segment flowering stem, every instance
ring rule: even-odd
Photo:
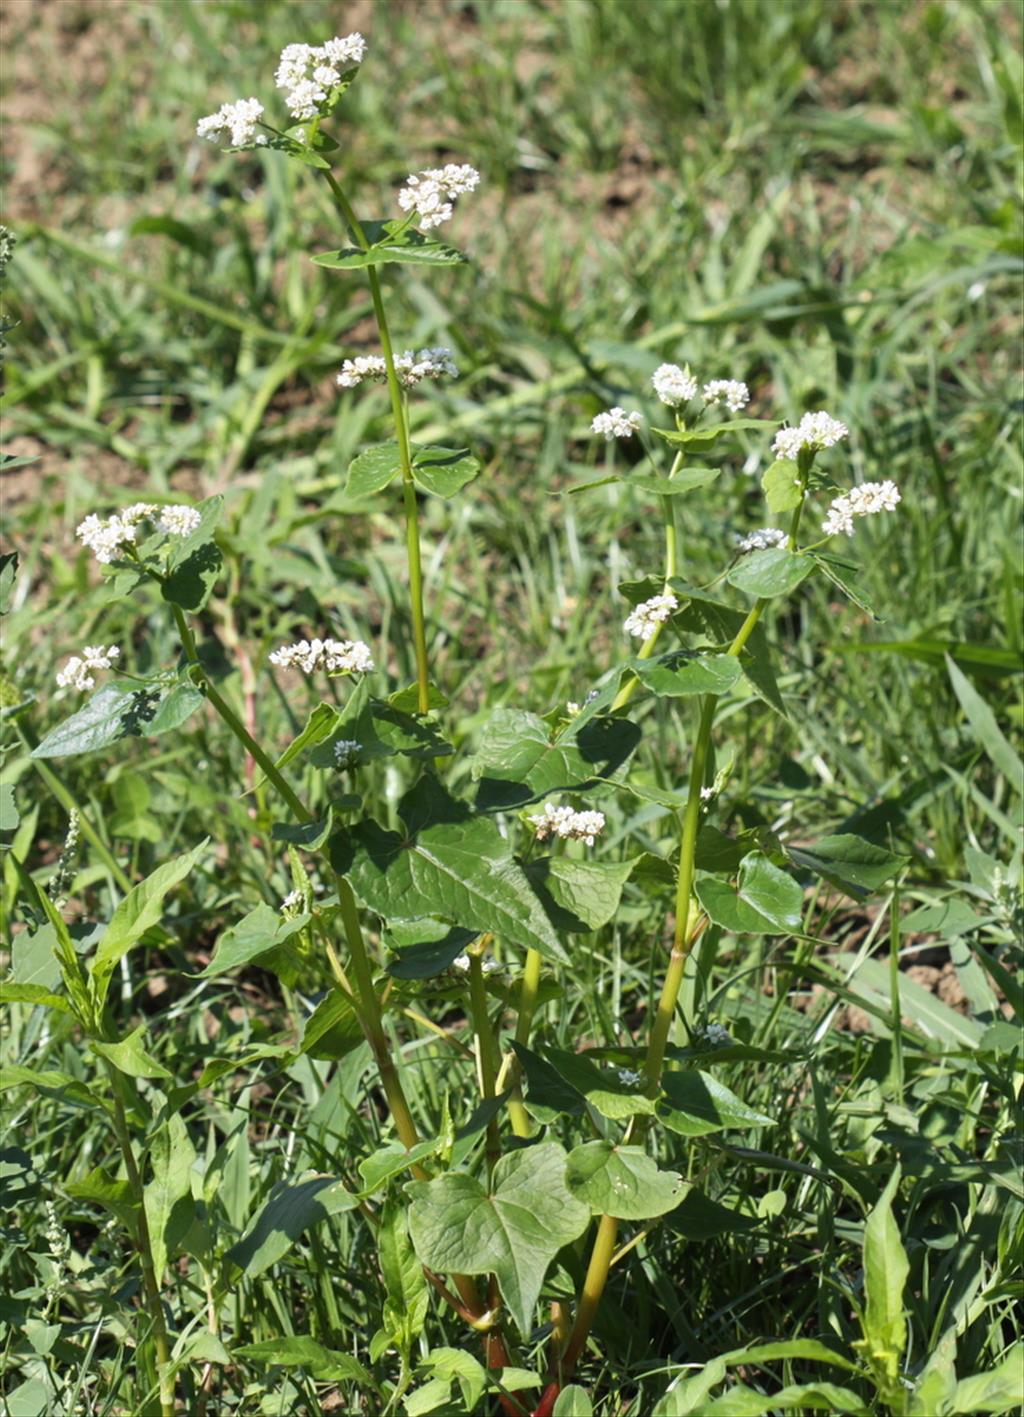
[[[112,1089],[114,1126],[132,1196],[138,1212],[137,1229],[135,1240],[141,1263],[144,1289],[152,1323],[159,1384],[161,1417],[175,1417],[174,1379],[169,1376],[170,1351],[158,1281],[153,1266],[151,1241],[144,1206],[144,1191],[128,1128],[122,1093],[123,1080],[112,1063],[103,1060]]]
[[[533,949],[528,949],[520,989],[519,1007],[514,1041],[524,1046],[528,1041],[537,1004],[542,964],[541,954]],[[513,1131],[519,1138],[530,1138],[532,1131],[529,1116],[523,1103],[517,1062],[513,1065],[515,1078],[514,1089],[508,1104]]]
[[[429,680],[417,496],[412,471],[410,442],[402,393],[395,367],[394,353],[378,273],[370,264],[367,271],[375,317],[385,364],[387,383],[398,448],[399,463],[402,475],[414,645],[417,670],[417,691],[419,712],[426,713],[429,707]],[[362,227],[340,185],[329,170],[322,173],[329,186],[336,206],[358,245],[365,251],[370,248]]]

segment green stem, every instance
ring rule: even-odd
[[[485,1102],[496,1096],[495,1080],[499,1071],[493,1030],[491,1025],[483,964],[483,940],[468,950],[470,964],[469,975],[471,1016],[476,1039],[478,1071],[481,1096]],[[490,1174],[500,1157],[501,1151],[497,1122],[493,1117],[487,1126],[486,1137],[487,1166]]]
[[[569,1341],[560,1363],[560,1376],[563,1381],[571,1376],[585,1345],[603,1294],[615,1249],[618,1230],[618,1219],[602,1214],[583,1286],[576,1318]]]
[[[669,593],[671,580],[678,574],[678,537],[672,496],[662,496],[660,500],[665,538],[665,566],[663,578],[663,593]],[[635,694],[640,683],[640,678],[633,673],[620,689],[611,706],[612,713],[624,708]],[[663,623],[657,625],[640,647],[637,658],[645,659],[652,656],[664,627]],[[674,476],[682,463],[683,454],[681,450],[675,457],[669,475],[669,480]]]
[[[401,387],[396,372],[393,347],[386,315],[379,275],[371,264],[366,268],[386,372],[387,383],[398,448],[399,462],[402,476],[406,527],[406,543],[410,582],[410,595],[414,645],[417,670],[417,691],[419,712],[426,713],[429,707],[429,678],[417,496],[412,471],[410,440]],[[323,174],[331,191],[335,204],[357,243],[364,251],[370,248],[364,231],[341,187],[331,172]]]
[[[132,1146],[123,1101],[121,1076],[112,1064],[104,1060],[112,1090],[114,1128],[122,1155],[127,1177],[138,1212],[136,1243],[140,1258],[145,1296],[150,1313],[156,1352],[160,1397],[161,1417],[175,1417],[174,1380],[167,1375],[170,1361],[170,1350],[159,1287],[152,1260],[152,1248],[144,1204],[144,1189]]]
[[[542,958],[538,950],[528,949],[521,983],[515,1041],[524,1047],[528,1041],[537,1005],[542,964]],[[513,1093],[508,1102],[511,1123],[514,1133],[521,1138],[530,1138],[532,1131],[529,1115],[523,1103],[518,1059],[513,1067],[515,1081]]]

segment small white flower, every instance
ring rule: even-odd
[[[399,191],[398,202],[403,211],[417,213],[421,230],[428,230],[450,219],[453,213],[453,202],[458,197],[475,190],[480,181],[480,173],[468,164],[448,164],[439,169],[428,169],[407,177],[406,186]]]
[[[737,551],[744,552],[766,549],[786,543],[787,533],[778,529],[768,528],[754,531],[743,537],[736,536]]]
[[[712,1047],[718,1047],[727,1046],[733,1042],[732,1036],[724,1026],[716,1023],[708,1023],[701,1032],[699,1040]]]
[[[688,366],[684,369],[672,363],[663,363],[655,371],[652,377],[652,386],[658,398],[668,406],[673,407],[688,402],[697,394],[697,382],[690,372]]]
[[[199,120],[196,129],[198,136],[215,142],[222,131],[226,129],[230,134],[230,145],[234,147],[247,147],[255,141],[258,122],[264,111],[263,105],[254,97],[223,104],[218,111]]]
[[[81,656],[73,656],[56,676],[56,682],[61,687],[72,687],[79,691],[91,689],[95,683],[91,670],[108,670],[120,655],[120,649],[116,646],[85,646]]]
[[[295,889],[282,899],[279,911],[284,915],[293,915],[303,912],[306,903],[304,891]]]
[[[152,518],[159,510],[156,504],[139,502],[123,509],[118,515],[122,523],[129,525],[134,525],[140,520]]]
[[[706,785],[701,787],[700,792],[700,797],[702,801],[710,801],[715,795],[715,788],[711,785]]]
[[[654,632],[656,628],[667,621],[678,606],[678,601],[672,593],[655,596],[637,606],[625,620],[623,627],[627,634],[645,640]]]
[[[361,743],[356,740],[339,740],[334,744],[333,753],[336,765],[340,768],[344,768],[352,766],[358,758],[362,747]]]
[[[720,379],[711,381],[705,385],[702,391],[702,399],[709,405],[713,406],[723,401],[731,412],[739,412],[751,400],[747,384],[741,381]]]
[[[279,668],[297,668],[308,675],[322,669],[330,673],[362,673],[372,671],[374,664],[369,647],[361,641],[343,641],[315,638],[311,640],[303,640],[288,646],[283,646],[269,655],[270,662]]]
[[[582,710],[582,705],[576,701],[567,701],[566,706],[566,712],[569,717],[576,717]]]
[[[276,86],[285,92],[285,103],[292,116],[301,120],[314,118],[332,90],[341,80],[343,71],[361,63],[366,53],[366,42],[357,31],[345,37],[335,37],[319,47],[296,42],[283,48],[275,77]]]
[[[419,351],[407,350],[394,358],[396,376],[404,387],[413,387],[424,379],[438,380],[447,377],[458,378],[459,370],[449,347],[425,347]],[[365,380],[383,383],[387,377],[386,361],[382,355],[367,355],[345,360],[336,381],[340,387],[353,388]]]
[[[540,842],[553,835],[563,839],[583,840],[588,845],[593,846],[595,837],[604,830],[606,820],[602,812],[589,810],[579,812],[568,806],[557,806],[547,802],[542,813],[526,818],[534,829],[537,838]]]
[[[642,1080],[642,1075],[639,1071],[635,1071],[627,1068],[618,1068],[617,1073],[618,1081],[625,1086],[632,1087],[638,1086]]]
[[[462,953],[455,957],[451,963],[451,968],[464,972],[468,972],[470,968],[470,958],[468,954]]]
[[[115,515],[104,520],[92,513],[80,523],[76,530],[76,535],[93,554],[100,563],[107,564],[116,559],[122,547],[135,542],[137,533],[135,524]]]
[[[631,437],[640,427],[643,421],[640,413],[635,411],[628,412],[617,406],[595,416],[591,425],[592,432],[603,435],[607,441],[617,438],[625,439]]]
[[[192,532],[200,525],[201,515],[197,509],[183,505],[169,505],[161,508],[158,522],[159,528],[167,534],[184,537]]]
[[[773,442],[773,451],[779,459],[796,460],[803,449],[814,451],[830,448],[849,435],[847,427],[824,411],[805,414],[796,427],[783,428],[777,433]]]
[[[843,533],[849,536],[853,534],[855,517],[861,517],[894,510],[901,500],[901,495],[896,484],[889,479],[882,482],[871,482],[862,484],[833,500],[822,526],[827,536]]]

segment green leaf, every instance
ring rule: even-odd
[[[696,893],[703,908],[714,923],[736,934],[774,934],[797,933],[802,929],[803,890],[792,877],[772,864],[764,852],[754,851],[745,856],[740,865],[736,889],[714,877],[701,877],[696,884]]]
[[[52,1008],[60,1012],[73,1013],[69,1000],[65,996],[55,994],[39,984],[20,984],[13,982],[0,983],[0,1006],[15,1003],[25,1003],[31,1005]]]
[[[123,738],[156,736],[177,727],[204,702],[202,696],[192,685],[178,684],[165,694],[163,684],[143,688],[123,680],[106,683],[92,695],[80,710],[48,733],[32,752],[32,758],[57,758],[92,752]]]
[[[433,1378],[405,1400],[406,1412],[412,1417],[437,1411],[439,1398],[447,1411],[451,1411],[449,1404],[453,1383],[457,1383],[461,1400],[457,1408],[460,1413],[470,1413],[475,1409],[487,1386],[487,1373],[481,1364],[467,1352],[446,1347],[431,1349],[421,1366],[434,1374]]]
[[[746,618],[743,613],[711,600],[676,577],[669,583],[680,602],[680,611],[676,612],[683,628],[697,632],[703,631],[725,649],[732,642]],[[758,624],[748,638],[740,659],[743,673],[758,696],[783,718],[788,716],[772,670],[770,649],[762,626]]]
[[[349,464],[345,490],[347,495],[354,497],[365,497],[373,495],[385,488],[402,471],[397,442],[386,442],[366,448]]]
[[[65,1183],[64,1190],[72,1198],[99,1205],[111,1212],[134,1237],[138,1225],[139,1207],[133,1197],[131,1184],[126,1180],[112,1178],[100,1167],[94,1167],[79,1181]]]
[[[18,567],[18,552],[7,552],[0,555],[0,616],[8,614]],[[12,459],[4,455],[2,465],[3,471],[10,471],[24,461],[34,461],[30,459]]]
[[[744,554],[729,571],[726,580],[738,589],[761,598],[772,598],[788,594],[798,586],[814,568],[813,558],[792,552],[782,545]]]
[[[685,1136],[700,1136],[726,1129],[746,1129],[754,1127],[775,1125],[773,1119],[747,1105],[708,1072],[692,1070],[666,1072],[661,1080],[665,1099],[657,1104],[657,1116],[670,1130]]]
[[[93,1052],[110,1062],[118,1071],[130,1077],[141,1078],[169,1078],[173,1075],[145,1050],[143,1043],[145,1025],[141,1024],[121,1041],[110,1043],[92,1041],[90,1045]]]
[[[20,817],[15,800],[13,785],[3,782],[0,786],[0,833],[10,833],[16,831],[20,821]]]
[[[387,701],[390,706],[404,713],[416,714],[420,713],[419,704],[419,687],[416,682],[405,688],[390,694]],[[448,706],[449,700],[433,681],[428,682],[428,710],[439,710]]]
[[[527,879],[510,854],[509,846],[492,819],[472,814],[467,805],[451,798],[434,778],[426,775],[402,800],[398,811],[407,827],[404,833],[387,831],[370,820],[335,834],[330,844],[332,866],[347,878],[362,903],[388,920],[439,918],[479,933],[490,931],[513,943],[566,963],[567,956]]]
[[[773,462],[766,470],[762,477],[761,484],[766,496],[769,511],[774,515],[795,509],[799,505],[801,498],[800,480],[796,462],[788,459],[781,459]]]
[[[594,1214],[607,1214],[623,1220],[647,1219],[664,1214],[680,1203],[684,1195],[684,1185],[681,1177],[674,1172],[660,1170],[654,1161],[639,1147],[618,1146],[607,1140],[596,1140],[576,1147],[567,1157],[566,1183],[570,1192],[590,1206]]]
[[[900,1170],[897,1166],[865,1224],[863,1241],[865,1304],[863,1318],[865,1348],[873,1366],[877,1366],[891,1382],[897,1382],[906,1346],[907,1334],[903,1295],[909,1272],[909,1264],[890,1205],[900,1183]]]
[[[214,536],[223,508],[223,498],[218,495],[199,503],[200,521],[195,530],[183,539],[171,538],[173,549],[168,562],[168,573],[161,583],[161,592],[164,599],[195,615],[204,608],[222,567],[222,555],[214,540]]]
[[[194,1209],[191,1193],[190,1174],[196,1155],[180,1113],[172,1113],[166,1122],[157,1129],[150,1144],[150,1159],[152,1178],[144,1189],[144,1206],[149,1233],[153,1266],[157,1283],[161,1283],[166,1265],[183,1239],[193,1219]]]
[[[317,852],[327,839],[333,826],[333,816],[329,809],[327,816],[320,820],[297,823],[274,823],[271,829],[271,840],[285,842],[309,852]],[[358,804],[362,799],[354,798]]]
[[[320,703],[310,712],[305,725],[280,756],[275,764],[279,769],[285,766],[308,749],[320,745],[338,731],[340,720],[340,714],[333,704]]]
[[[669,1215],[667,1223],[689,1241],[700,1242],[722,1235],[736,1235],[757,1228],[759,1221],[748,1215],[715,1202],[696,1188],[691,1188],[680,1203]]]
[[[387,702],[372,697],[365,679],[356,689],[336,721],[332,734],[311,752],[311,761],[318,766],[334,770],[334,742],[341,737],[360,743],[359,759],[361,763],[400,754],[421,761],[450,755],[455,749],[441,735],[433,722],[423,716],[404,711]]]
[[[899,982],[901,1013],[927,1038],[943,1049],[977,1049],[985,1031],[983,1025],[952,1008],[914,979],[901,971]],[[832,960],[836,978],[844,983],[850,1001],[862,1005],[884,1020],[891,1016],[891,985],[888,962],[869,958],[862,960],[850,953],[839,953]]]
[[[949,1410],[950,1414],[995,1414],[999,1417],[1008,1417],[1019,1412],[1022,1392],[1024,1388],[1024,1344],[1017,1342],[992,1372],[970,1376],[957,1382]]]
[[[428,1309],[428,1284],[409,1237],[407,1207],[397,1197],[385,1201],[377,1231],[378,1258],[387,1294],[383,1314],[385,1329],[406,1360],[413,1344],[423,1330]]]
[[[517,807],[560,790],[583,791],[620,774],[640,741],[640,729],[627,719],[604,715],[579,724],[575,719],[554,734],[546,722],[534,714],[498,707],[487,722],[472,767],[473,777],[481,782],[476,801],[483,810]]]
[[[422,490],[443,498],[450,498],[476,477],[482,468],[479,460],[465,449],[455,450],[439,447],[430,446],[415,448],[412,459],[414,480]]]
[[[854,1392],[847,1388],[828,1382],[815,1382],[784,1387],[773,1394],[768,1395],[743,1386],[735,1387],[701,1409],[701,1417],[760,1417],[781,1412],[814,1410],[839,1414],[843,1417],[871,1417],[871,1411]]]
[[[364,232],[371,244],[368,250],[351,247],[332,252],[321,253],[312,257],[313,263],[329,269],[355,269],[391,263],[411,263],[441,265],[453,265],[463,263],[468,259],[455,248],[425,235],[420,231],[410,228],[397,235],[393,234],[401,223],[367,221],[362,224]],[[318,159],[317,166],[330,166],[322,159]]]
[[[262,967],[273,969],[275,964],[262,958],[280,950],[286,955],[285,943],[309,923],[310,915],[304,914],[287,918],[262,901],[240,921],[219,936],[213,957],[196,978],[209,978],[252,963],[260,963]]]
[[[834,585],[850,600],[878,623],[882,623],[882,618],[867,600],[850,573],[859,569],[855,564],[841,559],[832,554],[819,551],[807,552],[827,579]]]
[[[542,1122],[549,1122],[559,1114],[580,1115],[584,1112],[584,1096],[575,1087],[563,1080],[556,1068],[524,1045],[514,1041],[511,1045],[527,1082],[528,1092],[527,1104],[530,1111]]]
[[[741,418],[723,422],[717,425],[702,427],[681,431],[677,430],[666,430],[652,427],[651,431],[672,446],[684,447],[689,451],[699,452],[710,448],[722,434],[751,430],[767,431],[779,427],[778,420],[762,420],[747,418]]]
[[[435,1155],[440,1147],[440,1140],[425,1140],[408,1149],[397,1141],[387,1144],[359,1162],[358,1167],[364,1186],[359,1194],[363,1197],[370,1196],[386,1185],[389,1180],[405,1171],[423,1159]]]
[[[100,1107],[104,1105],[100,1098],[93,1093],[87,1085],[69,1074],[54,1070],[44,1070],[19,1064],[7,1063],[0,1071],[0,1092],[19,1086],[27,1086],[42,1095],[67,1104]]]
[[[33,985],[49,989],[55,988],[61,980],[61,967],[56,953],[57,937],[53,924],[48,921],[34,932],[22,931],[11,940],[11,968],[10,983]]]
[[[378,1387],[371,1374],[358,1360],[346,1353],[326,1348],[311,1337],[302,1335],[289,1335],[239,1346],[232,1350],[232,1357],[262,1366],[297,1367],[305,1368],[311,1377],[320,1382],[357,1381],[374,1390]]]
[[[602,1115],[612,1120],[622,1120],[637,1114],[650,1115],[655,1114],[655,1101],[639,1090],[641,1083],[633,1081],[626,1070],[600,1066],[584,1054],[571,1052],[551,1047],[544,1047],[543,1056],[563,1080]]]
[[[618,908],[623,888],[636,863],[634,859],[624,862],[602,862],[580,861],[562,857],[553,857],[530,862],[523,869],[544,904],[548,914],[557,930],[572,933],[586,933],[601,928],[613,918]]]
[[[571,1384],[561,1390],[552,1412],[552,1417],[593,1417],[594,1410],[590,1399],[584,1388]]]
[[[463,1173],[450,1173],[429,1182],[412,1182],[405,1188],[410,1198],[409,1223],[413,1245],[421,1261],[434,1271],[475,1275],[495,1273],[507,1307],[524,1336],[531,1330],[533,1313],[548,1267],[560,1249],[581,1235],[590,1221],[590,1208],[571,1195],[565,1181],[566,1153],[557,1143],[546,1142],[506,1155],[496,1164],[489,1185]]]
[[[97,1017],[102,1016],[110,979],[119,962],[137,942],[145,932],[161,920],[165,896],[189,874],[206,849],[208,842],[205,838],[196,848],[162,865],[145,880],[135,887],[121,900],[100,940],[94,957],[89,967],[89,988],[91,1001]]]
[[[392,922],[385,937],[388,947],[397,953],[397,958],[388,964],[388,973],[395,978],[414,980],[434,977],[448,969],[452,963],[477,937],[478,931],[451,927],[447,922],[425,919],[412,922]]]
[[[707,694],[719,696],[729,691],[740,677],[742,670],[739,657],[722,654],[704,654],[684,650],[646,659],[630,659],[629,664],[647,688],[656,695],[669,697]]]
[[[337,1060],[350,1054],[364,1039],[363,1031],[349,996],[337,987],[326,994],[306,1021],[299,1051],[313,1058]]]
[[[309,1227],[329,1217],[358,1206],[358,1199],[345,1188],[341,1181],[328,1175],[317,1174],[294,1184],[279,1182],[275,1185],[268,1200],[250,1221],[242,1238],[227,1253],[227,1257],[251,1279],[262,1273],[283,1256]]]
[[[855,899],[879,889],[905,866],[908,858],[894,854],[853,834],[840,834],[826,837],[809,846],[796,847],[785,845],[786,854],[795,866],[812,871]]]
[[[958,701],[974,733],[976,741],[999,771],[1005,776],[1010,786],[1019,794],[1024,793],[1024,764],[1000,729],[992,710],[957,666],[951,657],[946,655],[946,668]]]

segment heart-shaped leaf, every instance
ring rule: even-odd
[[[576,1147],[568,1154],[565,1183],[575,1196],[589,1205],[595,1214],[607,1214],[623,1220],[647,1219],[664,1214],[681,1202],[686,1190],[681,1176],[674,1172],[660,1170],[654,1161],[640,1147],[618,1146],[607,1140],[596,1140]]]
[[[782,934],[799,932],[802,925],[803,892],[796,880],[770,862],[762,852],[756,851],[746,855],[740,865],[737,888],[733,889],[728,883],[713,877],[704,877],[697,880],[696,892],[702,906],[713,922],[736,934]]]
[[[466,450],[455,450],[433,446],[416,448],[413,455],[413,477],[418,486],[426,492],[445,498],[453,496],[464,486],[478,475],[481,465],[478,459]]]
[[[495,1274],[506,1304],[523,1335],[530,1333],[533,1313],[548,1267],[561,1248],[581,1235],[590,1221],[590,1207],[572,1195],[566,1184],[566,1153],[558,1143],[547,1142],[508,1154],[497,1163],[488,1184],[464,1173],[450,1173],[429,1182],[411,1182],[406,1189],[411,1201],[409,1216],[410,1233],[418,1258],[429,1268],[442,1273]]]
[[[773,462],[766,470],[762,477],[762,487],[765,493],[769,511],[774,515],[794,509],[799,505],[801,498],[800,480],[796,462],[788,459],[780,459]]]
[[[812,558],[792,552],[782,545],[755,551],[743,556],[728,572],[727,580],[738,589],[761,598],[772,598],[787,594],[797,587],[815,567]]]
[[[578,861],[563,857],[553,857],[531,862],[524,868],[528,877],[544,903],[550,918],[559,930],[572,933],[584,933],[599,929],[610,921],[617,911],[623,887],[634,867],[635,859],[624,862],[604,862]]]
[[[387,442],[366,448],[349,464],[345,490],[348,495],[354,497],[366,497],[383,490],[401,470],[397,442]]]
[[[740,677],[742,670],[739,657],[722,654],[700,654],[690,651],[678,651],[649,659],[632,659],[629,664],[647,688],[656,695],[670,697],[709,694],[719,696],[729,691]]]
[[[604,1116],[612,1120],[622,1120],[637,1114],[654,1115],[656,1102],[640,1090],[642,1082],[640,1076],[623,1069],[599,1065],[587,1056],[551,1047],[545,1047],[544,1057],[564,1082]]]
[[[605,715],[578,723],[575,719],[554,734],[547,723],[536,715],[501,707],[495,710],[485,727],[472,769],[474,777],[481,780],[476,803],[485,810],[517,807],[560,790],[586,790],[620,774],[640,741],[640,730],[630,720]]]
[[[196,509],[200,512],[200,520],[196,528],[183,539],[170,538],[173,548],[168,563],[168,573],[161,583],[161,592],[164,599],[192,613],[197,613],[205,606],[222,567],[222,556],[214,540],[214,536],[223,508],[223,497],[218,495],[202,501]]]
[[[287,954],[286,942],[309,923],[310,916],[304,913],[287,919],[265,902],[261,902],[241,920],[220,935],[213,957],[197,977],[202,978],[215,977],[231,970],[254,964],[273,970],[281,961],[274,956]]]

